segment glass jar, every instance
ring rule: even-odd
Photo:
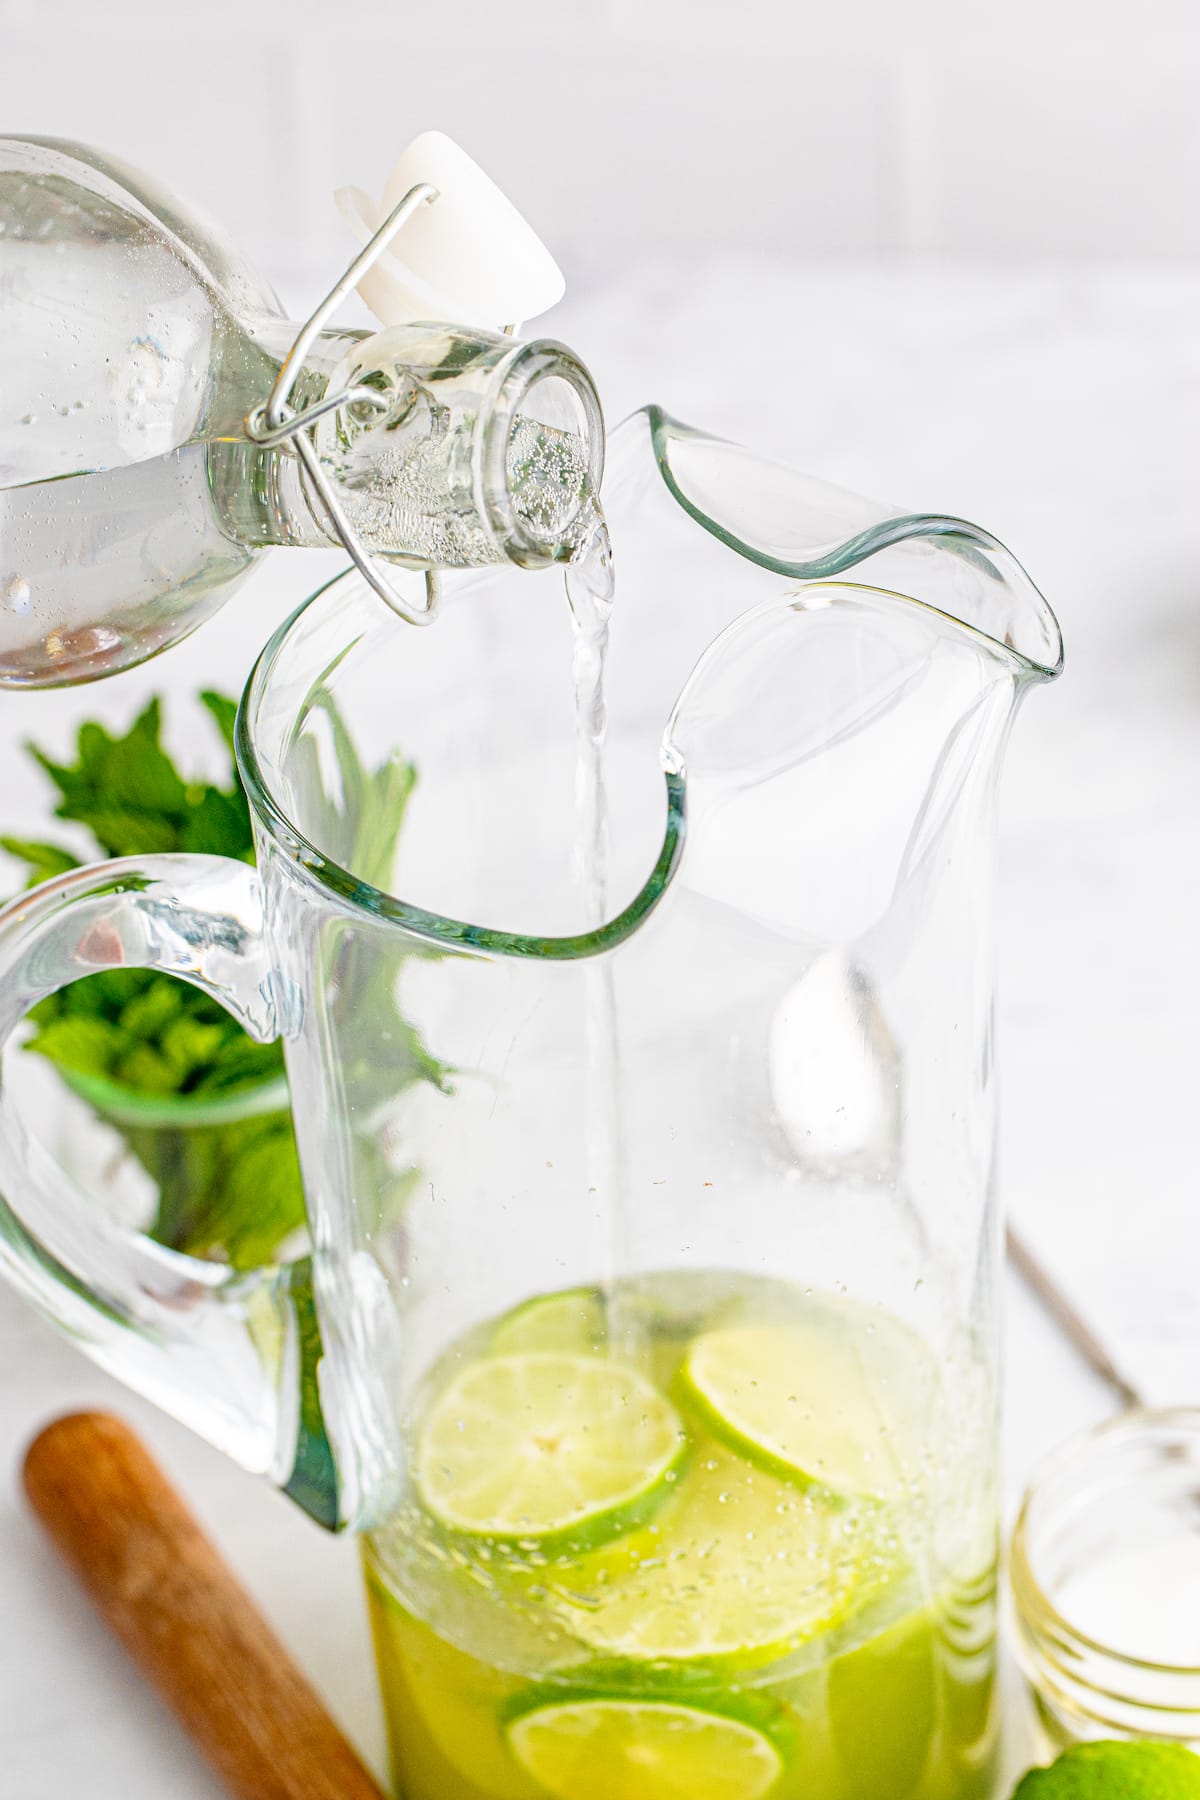
[[[1012,1540],[1010,1564],[1017,1654],[1032,1690],[1037,1716],[1052,1753],[1089,1738],[1155,1738],[1200,1746],[1200,1464],[1200,1409],[1134,1410],[1072,1439],[1041,1468],[1027,1490]]]

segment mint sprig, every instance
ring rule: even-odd
[[[36,1029],[25,1048],[48,1059],[117,1131],[156,1183],[160,1197],[150,1235],[175,1249],[251,1267],[272,1259],[305,1223],[304,1202],[290,1109],[280,1097],[285,1068],[280,1044],[253,1041],[221,1006],[194,987],[152,970],[113,970],[87,978],[49,996],[30,1015]],[[216,726],[228,758],[228,777],[216,783],[184,776],[161,744],[162,704],[153,698],[123,736],[91,721],[79,727],[74,761],[60,763],[33,744],[26,748],[59,791],[54,815],[89,831],[97,858],[179,851],[255,859],[250,813],[231,755],[236,702],[216,692],[198,696]],[[416,769],[397,758],[367,771],[331,699],[321,697],[333,737],[344,832],[349,819],[375,874],[389,865]],[[428,1050],[416,1029],[399,1015],[396,996],[402,956],[373,987],[364,1024],[375,1072],[395,1093],[420,1080],[445,1088],[449,1072]],[[78,866],[80,858],[60,844],[6,836],[0,846],[27,866],[30,885]],[[402,1196],[410,1189],[415,1172],[389,1172],[388,1192]]]
[[[253,861],[253,840],[247,802],[231,764],[227,786],[182,777],[161,743],[161,701],[155,696],[123,736],[113,737],[96,721],[79,727],[75,762],[61,765],[33,744],[26,747],[60,792],[54,816],[86,826],[105,857],[115,857],[170,851],[215,854]],[[236,703],[215,693],[205,692],[198,696],[215,721],[229,751]]]

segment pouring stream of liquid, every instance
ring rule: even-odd
[[[608,826],[605,766],[607,727],[606,669],[610,624],[615,593],[609,532],[598,502],[590,502],[590,519],[565,575],[574,636],[572,661],[576,734],[575,796],[577,824],[575,877],[581,894],[584,929],[594,932],[605,924],[608,892]],[[602,954],[583,961],[585,1051],[588,1070],[585,1134],[586,1185],[608,1292],[624,1264],[624,1158],[621,1122],[615,989],[611,958]]]

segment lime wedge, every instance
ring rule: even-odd
[[[416,1437],[415,1478],[425,1507],[439,1522],[459,1532],[510,1540],[569,1538],[578,1545],[603,1541],[645,1520],[668,1494],[687,1442],[677,1415],[668,1401],[636,1371],[604,1357],[555,1352],[491,1356],[469,1364],[434,1396]]]
[[[607,1658],[638,1662],[700,1662],[729,1671],[779,1660],[843,1621],[857,1602],[864,1564],[872,1550],[861,1534],[847,1533],[845,1514],[711,1444],[698,1450],[676,1496],[641,1531],[582,1557],[556,1575],[548,1590],[563,1622],[576,1638]]]
[[[735,1325],[707,1332],[693,1340],[681,1367],[678,1391],[713,1434],[757,1465],[789,1480],[822,1487],[842,1496],[896,1496],[915,1476],[935,1404],[938,1375],[930,1352],[916,1335],[892,1320],[877,1320],[860,1308],[840,1322],[832,1306],[827,1315],[785,1324]]]
[[[604,1348],[607,1336],[607,1322],[603,1294],[594,1287],[582,1287],[554,1293],[537,1295],[505,1314],[494,1328],[488,1348],[492,1354],[513,1354],[546,1351],[562,1351],[579,1354],[596,1353]]]
[[[783,1760],[771,1740],[752,1726],[729,1716],[678,1703],[595,1698],[540,1705],[509,1722],[508,1741],[518,1761],[551,1794],[562,1800],[718,1800],[759,1800],[775,1785],[783,1770]]]

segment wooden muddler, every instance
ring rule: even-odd
[[[27,1452],[23,1480],[34,1511],[108,1623],[237,1800],[383,1800],[381,1790],[346,1741],[309,1685],[139,1440],[120,1420],[96,1412],[64,1417],[43,1430]]]

